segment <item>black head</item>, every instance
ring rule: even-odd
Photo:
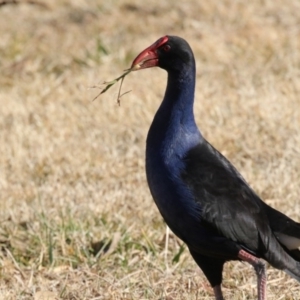
[[[183,39],[179,37],[175,36],[164,36],[158,40],[153,44],[140,53],[132,63],[132,69],[137,70],[151,67],[158,66],[168,71],[178,72],[190,65],[193,66],[194,64],[194,58],[192,50],[187,42]]]

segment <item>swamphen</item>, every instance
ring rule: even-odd
[[[139,54],[131,65],[136,70],[157,66],[168,71],[168,80],[165,95],[149,130],[146,148],[146,172],[149,187],[154,200],[166,223],[176,235],[186,243],[192,256],[206,276],[214,290],[215,298],[219,300],[224,299],[221,291],[222,271],[225,262],[231,260],[241,260],[250,263],[255,269],[258,280],[258,300],[266,300],[266,282],[265,265],[259,258],[266,260],[274,267],[284,271],[300,282],[300,224],[264,203],[227,159],[203,138],[195,122],[193,110],[195,83],[195,62],[193,53],[189,45],[184,39],[174,36],[164,36]]]

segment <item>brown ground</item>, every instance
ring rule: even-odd
[[[180,255],[182,243],[171,234],[166,252],[165,226],[150,196],[145,178],[144,165],[145,138],[153,116],[162,98],[166,83],[166,73],[156,68],[130,74],[124,82],[123,89],[133,91],[124,96],[119,108],[116,103],[117,86],[95,101],[91,101],[98,91],[89,87],[120,75],[138,53],[164,34],[173,34],[181,36],[188,40],[194,50],[197,62],[197,83],[195,111],[197,121],[205,137],[232,161],[254,188],[267,202],[300,222],[300,104],[300,1],[263,0],[158,1],[44,0],[45,5],[29,4],[0,6],[0,278],[0,299],[160,299],[168,300],[191,299],[213,299],[212,290],[186,250]],[[227,300],[256,299],[256,281],[253,270],[248,264],[227,263],[224,273],[224,293]],[[268,299],[300,299],[300,285],[285,274],[270,267],[268,271]]]

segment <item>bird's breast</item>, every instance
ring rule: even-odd
[[[175,234],[179,236],[182,240],[186,240],[186,237],[191,230],[196,228],[195,224],[199,222],[199,213],[197,205],[193,198],[192,190],[182,181],[181,174],[183,168],[185,167],[184,162],[180,154],[171,149],[166,150],[160,148],[157,144],[154,148],[147,144],[146,155],[146,173],[149,187],[153,198],[161,214],[168,225]]]

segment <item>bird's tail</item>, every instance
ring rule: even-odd
[[[300,253],[299,249],[296,249],[292,250],[286,250],[287,255],[288,253],[289,258],[293,260],[293,265],[289,268],[283,269],[286,273],[295,279],[300,282]]]
[[[273,236],[273,237],[269,242],[266,253],[264,254],[264,258],[273,266],[278,269],[285,271],[288,274],[295,279],[300,282],[300,251],[297,249],[293,250],[289,250],[283,245]]]
[[[283,271],[284,271],[289,275],[295,279],[299,282],[300,282],[300,264],[298,261],[296,264],[296,269],[291,270],[289,269],[283,269]]]

